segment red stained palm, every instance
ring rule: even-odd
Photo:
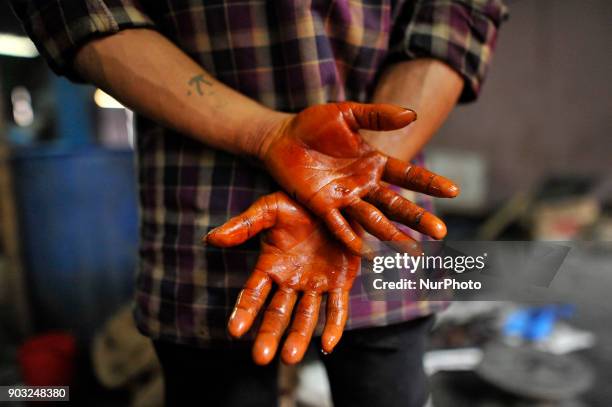
[[[360,267],[360,258],[350,252],[330,235],[326,228],[306,210],[281,191],[260,198],[245,212],[213,230],[206,237],[206,241],[214,246],[227,247],[238,245],[262,232],[261,251],[256,266],[240,294],[228,324],[228,330],[232,336],[239,337],[249,330],[275,283],[277,288],[267,308],[253,347],[253,360],[259,364],[267,364],[274,358],[283,334],[289,325],[293,313],[295,314],[281,353],[282,361],[292,364],[299,362],[303,357],[317,324],[322,296],[327,294],[326,321],[322,337],[322,347],[324,351],[331,352],[340,339],[347,319],[349,292]],[[297,301],[297,309],[292,312]]]
[[[387,156],[367,144],[358,133],[359,129],[382,131],[393,130],[405,127],[416,119],[416,112],[389,104],[362,104],[349,102],[313,106],[285,120],[269,134],[262,152],[263,161],[267,169],[286,191],[309,209],[326,224],[332,234],[342,242],[355,254],[363,254],[364,249],[362,240],[343,215],[347,215],[376,237],[385,241],[400,241],[411,240],[392,221],[396,221],[437,239],[443,238],[446,234],[446,227],[440,219],[404,198],[389,188],[389,184],[438,197],[455,197],[459,191],[458,187],[450,180],[426,170]]]

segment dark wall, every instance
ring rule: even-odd
[[[601,173],[612,174],[612,0],[523,0],[509,2],[511,17],[501,31],[497,50],[490,73],[479,102],[457,108],[430,145],[437,148],[452,148],[475,151],[484,155],[491,169],[490,179],[491,203],[503,199],[519,188],[528,187],[550,172],[573,173]]]

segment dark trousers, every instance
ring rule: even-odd
[[[426,402],[428,391],[422,364],[426,336],[433,322],[433,317],[427,317],[408,322],[382,327],[345,331],[342,339],[332,354],[321,356],[328,374],[335,407],[377,406],[382,407],[422,407]],[[215,406],[244,407],[251,406],[264,407],[277,405],[277,364],[273,362],[267,366],[257,366],[251,361],[251,348],[219,349],[207,349],[195,348],[163,342],[155,342],[155,347],[164,373],[166,406]]]

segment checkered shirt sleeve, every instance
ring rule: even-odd
[[[66,76],[73,81],[81,82],[79,76],[72,68],[72,60],[79,48],[92,39],[116,33],[126,28],[149,27],[154,27],[154,23],[145,13],[137,0],[11,0],[12,7],[41,54],[55,73]]]
[[[460,102],[469,102],[476,99],[480,91],[493,55],[499,27],[508,16],[507,8],[501,0],[420,0],[413,2],[407,1],[396,12],[394,30],[391,35],[388,62],[395,62],[420,58],[434,58],[445,62],[460,74],[466,83],[460,98]]]

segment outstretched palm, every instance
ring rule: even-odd
[[[398,129],[406,126],[416,118],[416,114],[411,110],[392,105],[345,102],[313,106],[286,120],[268,136],[269,143],[263,154],[263,160],[267,169],[286,191],[322,219],[334,236],[344,243],[353,253],[363,254],[362,240],[344,217],[342,211],[379,239],[387,241],[411,240],[390,221],[397,221],[435,238],[442,238],[447,233],[444,223],[438,218],[391,190],[386,183],[439,197],[455,197],[458,193],[458,187],[449,180],[423,169],[384,155],[365,142],[358,133],[359,128],[381,131]]]
[[[302,359],[317,324],[322,295],[327,294],[326,322],[322,339],[322,348],[330,353],[339,340],[347,319],[349,291],[360,267],[360,259],[329,235],[325,227],[303,208],[284,193],[278,192],[260,198],[245,212],[210,232],[206,238],[208,243],[222,247],[231,247],[242,243],[264,230],[259,258],[255,267],[238,298],[228,325],[230,335],[239,337],[249,330],[275,282],[277,289],[266,311],[253,348],[253,357],[257,364],[268,364],[275,354],[282,336],[289,324],[298,293],[302,293],[294,318],[282,351],[282,359],[287,363],[297,363]]]

